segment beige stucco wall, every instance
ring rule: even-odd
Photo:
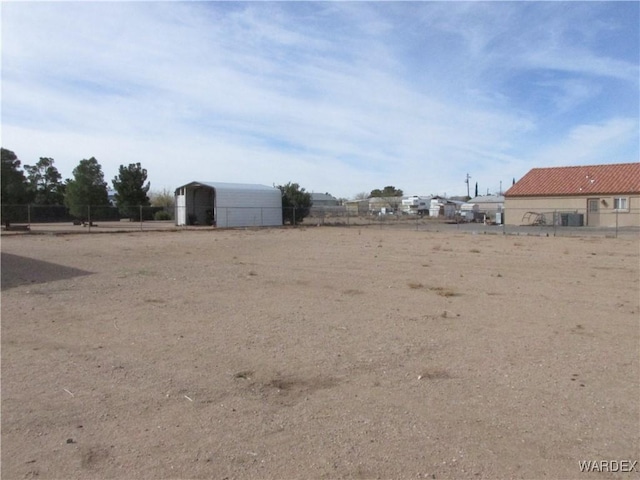
[[[527,215],[528,212],[544,213],[547,223],[553,223],[554,213],[566,212],[583,214],[585,225],[590,226],[615,227],[617,222],[618,227],[633,226],[640,226],[640,195],[595,195],[587,197],[509,197],[505,199],[505,223],[509,225],[518,225],[525,224],[537,217],[533,215]],[[628,209],[622,211],[614,211],[614,198],[627,198]],[[588,212],[588,199],[598,199],[598,212]]]

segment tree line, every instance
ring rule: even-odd
[[[73,178],[64,180],[54,164],[54,158],[42,157],[33,165],[24,165],[13,151],[1,147],[1,186],[2,222],[8,227],[15,217],[17,206],[29,204],[39,206],[66,206],[71,216],[80,221],[90,221],[88,208],[111,207],[108,191],[108,185],[104,178],[102,167],[95,157],[81,160],[73,171]],[[136,220],[140,220],[140,207],[147,207],[151,205],[149,196],[150,182],[147,181],[147,170],[142,167],[140,163],[120,165],[118,175],[111,180],[115,193],[114,198],[119,216]],[[162,192],[161,196],[166,196],[166,192]]]
[[[150,182],[147,181],[147,171],[140,163],[120,165],[118,175],[112,179],[114,194],[115,208],[111,203],[108,192],[108,185],[104,178],[102,167],[95,157],[81,160],[72,172],[73,178],[62,180],[62,176],[57,169],[53,158],[43,156],[33,165],[24,165],[13,151],[1,147],[1,188],[2,222],[8,227],[20,217],[18,210],[26,205],[55,207],[64,206],[68,211],[70,216],[81,222],[91,221],[90,212],[100,212],[104,218],[106,212],[116,210],[120,217],[138,221],[142,213],[140,207],[149,207],[151,203],[149,196]],[[292,182],[278,186],[283,197],[283,223],[299,224],[309,215],[311,204],[311,195],[297,184]],[[154,203],[158,208],[171,209],[174,205],[174,193],[164,190],[154,195]],[[169,215],[166,211],[158,211],[154,218],[160,220]]]
[[[42,157],[33,165],[24,165],[13,151],[1,147],[1,188],[2,222],[8,227],[17,216],[17,207],[28,205],[57,207],[62,206],[67,208],[70,216],[81,222],[91,221],[90,214],[92,208],[95,213],[102,208],[103,216],[107,209],[116,210],[118,217],[139,221],[142,214],[140,207],[148,207],[152,205],[149,195],[150,184],[147,180],[147,170],[139,163],[120,165],[118,175],[112,179],[115,207],[111,203],[108,192],[108,185],[104,178],[102,167],[95,157],[81,160],[72,172],[73,177],[63,181],[62,176],[57,169],[53,158]],[[282,195],[283,223],[299,224],[309,215],[312,204],[311,195],[296,183],[289,182],[285,185],[278,185]],[[355,198],[388,197],[402,197],[403,191],[392,186],[387,186],[382,189],[375,189],[370,192],[358,194]],[[174,193],[164,190],[154,195],[154,205],[168,210],[174,207]],[[165,211],[158,211],[154,219],[168,219],[172,217]]]

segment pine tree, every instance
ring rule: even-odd
[[[296,183],[290,182],[283,186],[278,186],[282,194],[283,221],[292,225],[301,223],[305,217],[309,215],[311,206],[312,206],[311,194],[307,192]]]
[[[65,186],[61,175],[53,164],[54,162],[53,158],[41,157],[37,163],[33,166],[25,165],[25,170],[27,174],[28,185],[35,205],[62,205],[64,201]]]
[[[119,169],[119,175],[114,178],[112,182],[114,188],[116,192],[115,197],[116,204],[122,217],[138,221],[140,220],[140,206],[145,207],[150,205],[150,201],[147,194],[150,188],[150,184],[147,180],[147,170],[141,167],[140,163],[127,165],[126,167],[122,164]]]
[[[91,157],[90,159],[83,159],[73,171],[74,178],[67,181],[66,188],[65,203],[70,210],[70,214],[80,220],[84,221],[89,220],[90,208],[97,207],[104,207],[109,205],[107,186],[101,166],[95,158]]]
[[[2,210],[2,221],[8,229],[11,222],[22,221],[27,221],[27,205],[30,201],[26,178],[23,171],[20,169],[21,163],[17,156],[13,151],[1,147],[1,166],[0,177],[1,183],[0,190]]]

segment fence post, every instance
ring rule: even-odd
[[[143,228],[143,220],[142,216],[143,212],[143,208],[141,204],[139,207],[140,217],[140,229],[142,232]]]
[[[90,205],[87,206],[88,216],[88,232],[92,231],[91,230],[91,212]]]
[[[618,216],[619,212],[617,208],[616,210],[616,223],[615,234],[615,238],[618,238],[618,232],[619,220]]]
[[[556,232],[558,219],[557,214],[557,210],[554,210],[553,218],[554,230],[554,237],[556,237]]]
[[[293,223],[294,228],[296,225],[295,212],[296,214],[295,207],[296,206],[292,207],[293,211],[293,216],[292,214],[293,222]]]
[[[31,230],[31,204],[28,204],[28,228],[30,232]]]

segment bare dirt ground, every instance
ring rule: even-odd
[[[638,478],[640,466],[631,473],[580,473],[580,460],[640,461],[640,327],[639,238],[564,238],[319,227],[315,228],[217,231],[146,232],[86,235],[2,235],[2,478],[118,478],[122,479],[199,478]]]

